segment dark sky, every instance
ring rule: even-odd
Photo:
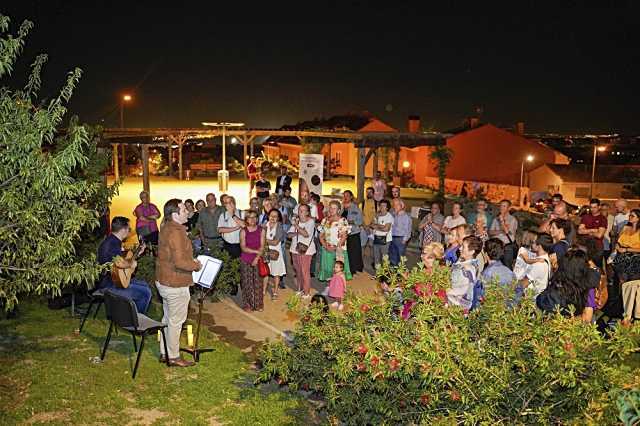
[[[171,2],[169,7],[157,1],[23,1],[0,5],[0,12],[12,17],[14,32],[19,22],[27,18],[36,22],[20,62],[26,66],[40,51],[50,54],[42,96],[52,96],[68,70],[78,65],[85,72],[69,108],[84,121],[118,125],[118,95],[129,90],[136,100],[125,112],[125,125],[139,127],[200,126],[201,120],[241,120],[253,127],[278,127],[286,123],[365,109],[403,130],[408,114],[419,114],[425,127],[440,130],[458,126],[465,117],[482,107],[482,120],[504,125],[524,120],[528,131],[639,133],[640,57],[638,21],[640,7],[633,1],[603,1],[600,7],[585,8],[581,2],[515,2],[503,3],[451,1],[444,6],[423,5],[430,2],[385,2],[355,1],[329,2],[249,2],[245,1]],[[2,85],[14,85],[25,78],[25,68],[17,67],[11,80],[4,79]]]

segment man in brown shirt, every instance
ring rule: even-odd
[[[192,244],[187,235],[185,226],[188,216],[188,211],[180,199],[170,199],[164,206],[164,220],[159,234],[158,253],[156,264],[156,285],[163,302],[163,309],[164,313],[162,321],[169,325],[166,333],[168,354],[164,354],[164,343],[160,341],[161,362],[169,357],[170,365],[184,367],[195,365],[192,361],[181,359],[179,350],[181,329],[187,317],[190,296],[189,287],[193,285],[192,272],[201,269],[201,263],[193,258]]]

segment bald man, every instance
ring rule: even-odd
[[[550,233],[550,228],[551,222],[555,219],[563,219],[568,220],[571,224],[571,232],[565,237],[571,246],[575,242],[576,232],[576,228],[568,212],[567,204],[563,201],[559,201],[555,206],[553,210],[548,219],[543,222],[540,226],[538,230],[541,233]]]

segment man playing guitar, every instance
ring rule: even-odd
[[[123,258],[122,241],[126,239],[130,232],[130,228],[129,219],[121,216],[115,216],[111,222],[111,233],[103,240],[98,249],[97,258],[99,264],[105,264],[114,261],[114,268],[126,269],[130,268],[135,269],[135,257],[142,253],[146,247],[143,242],[134,258],[128,260]],[[146,282],[132,277],[127,288],[119,288],[113,281],[111,272],[107,271],[101,278],[98,288],[109,289],[116,293],[131,299],[135,303],[139,313],[146,313],[152,296],[151,290]]]

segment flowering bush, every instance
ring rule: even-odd
[[[467,314],[454,307],[445,307],[441,295],[448,285],[448,269],[439,267],[430,275],[417,268],[407,272],[402,264],[397,273],[384,265],[378,272],[388,284],[392,293],[403,294],[404,302],[413,301],[409,315],[402,315],[401,306],[391,298],[364,298],[348,295],[343,313],[324,313],[319,307],[313,306],[300,311],[301,321],[295,332],[292,346],[278,341],[265,346],[261,354],[263,367],[258,378],[263,381],[274,379],[295,389],[314,390],[325,396],[329,413],[335,419],[351,424],[463,423],[472,424],[485,422],[510,424],[583,422],[614,423],[617,416],[615,398],[617,390],[634,381],[634,371],[624,362],[638,347],[640,327],[622,328],[606,340],[593,326],[559,316],[543,316],[529,299],[511,310],[505,306],[509,296],[496,286],[488,286],[486,299],[481,308]]]

